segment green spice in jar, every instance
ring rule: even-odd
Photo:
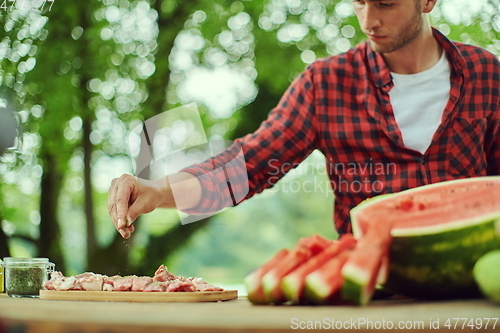
[[[9,268],[5,271],[6,291],[9,296],[38,296],[41,288],[46,278],[46,269],[41,267],[7,267]]]

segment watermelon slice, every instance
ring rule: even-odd
[[[389,273],[389,264],[390,264],[388,251],[382,258],[381,262],[381,266],[378,274],[376,283],[380,286],[384,285],[387,282]]]
[[[373,224],[368,226],[367,232],[360,240],[357,244],[355,249],[350,255],[342,269],[341,273],[345,281],[342,287],[342,294],[343,298],[361,305],[366,305],[370,300],[374,292],[384,258],[388,255],[391,239],[391,224],[387,222],[381,222],[379,225]]]
[[[262,277],[262,283],[265,294],[269,303],[280,304],[286,301],[286,299],[281,288],[281,279],[318,253],[326,246],[332,242],[328,241],[318,235],[314,235],[310,237],[301,238],[293,249],[273,268]]]
[[[356,241],[351,234],[346,234],[336,241],[329,241],[330,245],[316,255],[284,277],[281,282],[281,288],[287,300],[294,304],[298,304],[304,302],[304,289],[306,276],[319,268],[331,259],[346,250],[354,248]]]
[[[299,244],[291,250],[283,259],[283,260],[262,277],[262,281],[263,289],[269,303],[280,304],[286,301],[286,300],[280,286],[281,280],[282,278],[294,269],[310,258],[312,254],[310,250],[302,244]]]
[[[298,241],[300,242],[310,250],[313,256],[314,256],[322,251],[327,247],[332,244],[333,240],[328,240],[316,234],[313,234],[313,235],[309,237],[305,237]]]
[[[384,287],[391,292],[403,294],[417,298],[461,298],[478,296],[479,292],[473,278],[472,269],[479,257],[492,250],[500,248],[500,176],[491,176],[454,180],[423,186],[408,190],[367,200],[350,211],[354,237],[363,239],[372,227],[386,223],[392,223],[392,239],[389,255],[390,260],[388,277]],[[358,273],[347,262],[344,268],[353,279]],[[377,265],[372,264],[373,272]],[[365,264],[370,260],[367,256]]]
[[[262,277],[270,270],[274,267],[289,253],[289,249],[281,249],[266,263],[251,273],[244,279],[244,283],[247,290],[248,296],[248,300],[254,304],[267,304],[268,302],[263,289],[261,281]]]
[[[344,249],[344,251],[334,257],[330,257],[328,261],[319,268],[306,276],[304,283],[305,283],[304,298],[309,302],[313,304],[329,304],[335,302],[339,297],[339,291],[343,284],[344,280],[341,274],[341,269],[347,260],[352,251],[348,249]]]

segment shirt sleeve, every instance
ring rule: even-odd
[[[485,148],[487,159],[487,171],[488,175],[500,175],[500,62],[497,57],[493,57],[493,63],[490,68],[492,72],[491,78],[493,82],[490,95],[493,100],[491,101],[492,108],[492,118],[487,129],[485,140]]]
[[[201,200],[198,206],[185,212],[192,215],[211,214],[224,208],[233,206],[273,185],[291,169],[295,167],[309,155],[317,146],[318,121],[315,116],[315,105],[312,68],[308,69],[295,79],[285,93],[278,104],[269,114],[268,118],[260,126],[257,131],[238,139],[224,152],[202,163],[191,166],[182,170],[196,176],[201,183],[203,191]]]

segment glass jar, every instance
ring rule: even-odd
[[[0,258],[0,293],[3,293],[4,291],[4,271],[3,262]]]
[[[5,279],[5,290],[8,295],[12,297],[39,297],[39,292],[48,277],[48,273],[53,272],[55,267],[53,263],[49,262],[48,258],[4,258],[4,263],[3,263]]]

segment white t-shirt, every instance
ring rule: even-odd
[[[391,73],[394,85],[389,94],[395,118],[402,135],[405,146],[424,154],[431,142],[434,134],[441,122],[442,115],[449,98],[450,88],[450,78],[451,70],[444,51],[443,52],[441,58],[434,66],[422,72],[408,75],[403,74]]]

